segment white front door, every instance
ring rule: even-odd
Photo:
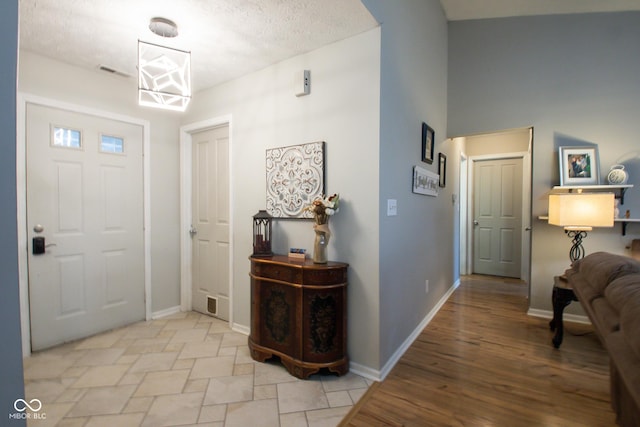
[[[521,274],[522,220],[522,157],[505,159],[478,161],[474,162],[473,178],[474,182],[474,204],[473,273],[519,278]]]
[[[143,128],[139,125],[27,103],[26,118],[28,264],[32,349],[38,350],[145,319],[143,200]]]
[[[192,134],[192,168],[193,172],[192,183],[192,220],[191,224],[192,244],[192,306],[195,311],[216,316],[224,320],[229,320],[229,295],[230,283],[229,266],[230,258],[229,235],[229,217],[230,213],[229,198],[229,129],[226,125]]]

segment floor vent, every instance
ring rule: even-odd
[[[207,296],[207,310],[210,314],[214,315],[217,315],[218,301],[219,300],[215,297]]]

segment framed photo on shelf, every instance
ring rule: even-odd
[[[439,153],[438,173],[439,175],[439,187],[444,188],[446,185],[446,155],[442,153]]]
[[[434,129],[430,127],[424,122],[422,124],[422,161],[430,164],[433,162],[435,141],[435,133]]]
[[[559,147],[559,160],[560,186],[587,185],[600,185],[599,172],[599,159],[597,146],[586,146],[582,147],[572,146],[567,146],[563,147]]]

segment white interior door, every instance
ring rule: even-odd
[[[192,221],[191,225],[192,245],[192,306],[195,311],[216,316],[224,320],[229,320],[229,264],[230,260],[229,233],[229,216],[230,212],[229,199],[229,127],[225,125],[192,134],[192,168],[193,172],[192,185]]]
[[[493,160],[475,161],[473,174],[474,186],[474,230],[473,245],[474,249],[473,268],[473,273],[519,278],[521,274],[522,234],[522,173],[523,165],[522,158],[510,158]]]
[[[32,350],[38,350],[145,319],[143,200],[143,126],[29,103],[26,110],[27,203],[28,263]],[[44,253],[36,254],[39,246],[34,238],[44,238]]]

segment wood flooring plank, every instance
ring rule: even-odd
[[[565,340],[559,350],[553,347],[547,320],[527,316],[526,287],[518,281],[480,276],[467,276],[458,288],[402,357],[384,381],[371,388],[340,425],[345,427],[378,426],[530,426],[558,427],[615,426],[615,416],[610,406],[609,389],[608,356],[589,325],[566,324]]]

